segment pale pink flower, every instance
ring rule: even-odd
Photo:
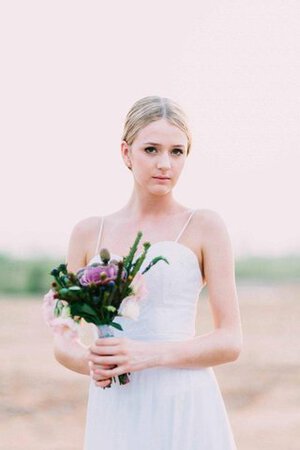
[[[138,300],[142,300],[144,298],[148,295],[148,290],[146,286],[145,279],[144,275],[138,272],[134,277],[130,285],[131,288],[133,288],[133,292],[132,295],[136,297]]]
[[[57,301],[58,300],[54,298],[54,294],[55,292],[51,289],[44,295],[42,307],[43,317],[46,323],[50,326],[50,322],[54,319],[56,318],[54,314],[54,309]]]
[[[140,310],[139,300],[141,300],[146,297],[148,293],[148,289],[146,288],[145,279],[141,273],[137,273],[130,284],[130,286],[133,290],[132,294],[123,299],[122,303],[121,303],[119,308],[118,313],[123,316],[135,320],[137,320],[139,316]]]
[[[127,296],[127,297],[123,299],[122,303],[120,305],[118,312],[121,316],[136,320],[138,319],[140,311],[140,307],[136,297],[132,296]]]
[[[62,303],[66,305],[62,310],[60,316],[58,317],[55,316],[54,311],[57,300],[54,296],[55,292],[51,288],[44,296],[43,300],[42,309],[43,317],[47,325],[52,328],[54,333],[63,334],[68,337],[75,340],[78,336],[79,330],[79,325],[74,321],[70,315],[70,311],[66,301]]]
[[[77,339],[79,336],[79,325],[70,317],[65,318],[61,317],[57,317],[52,321],[50,326],[53,330],[54,333],[63,335],[72,339]]]

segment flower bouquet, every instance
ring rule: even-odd
[[[81,268],[75,273],[67,271],[67,264],[61,264],[50,272],[55,279],[49,292],[44,296],[43,305],[44,320],[57,333],[65,332],[71,339],[78,340],[81,319],[93,323],[97,326],[99,338],[113,336],[110,326],[118,329],[123,330],[119,323],[114,322],[115,316],[122,316],[137,320],[139,315],[139,300],[145,297],[148,293],[143,274],[159,261],[163,260],[169,264],[168,260],[162,256],[154,257],[142,273],[138,273],[151,245],[148,241],[143,244],[144,250],[135,262],[134,257],[143,233],[139,231],[128,255],[119,260],[111,259],[109,251],[103,247],[100,252],[101,263],[93,263]],[[120,384],[128,384],[130,372],[118,376]],[[116,382],[114,376],[112,381]]]

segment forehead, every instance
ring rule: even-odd
[[[162,144],[162,145],[167,144],[182,145],[187,146],[187,138],[185,133],[181,129],[167,121],[165,118],[163,118],[150,123],[140,130],[135,140],[139,144],[150,142],[154,142]]]

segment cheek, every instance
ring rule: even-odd
[[[141,157],[140,158],[136,158],[134,162],[135,170],[136,175],[143,178],[144,179],[146,179],[152,176],[153,174],[153,172],[152,163],[148,161]]]
[[[179,161],[177,169],[177,172],[180,173],[183,169],[185,164],[185,160],[180,160],[182,161]]]

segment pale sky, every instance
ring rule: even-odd
[[[1,132],[0,137],[2,167],[0,179],[1,201],[0,249],[21,257],[31,254],[65,255],[70,233],[76,222],[88,216],[108,214],[124,206],[132,191],[132,175],[125,166],[120,153],[121,134],[126,114],[135,101],[147,95],[159,95],[171,98],[180,103],[190,119],[193,142],[192,149],[174,192],[176,199],[188,207],[216,210],[225,220],[237,255],[300,253],[299,178],[300,56],[300,2],[271,0],[214,1],[152,2],[129,1],[114,3],[91,1],[1,1],[0,12],[1,71],[0,96]]]

